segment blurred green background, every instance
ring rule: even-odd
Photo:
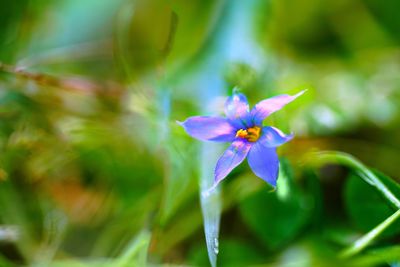
[[[0,267],[25,266],[209,266],[199,194],[200,185],[211,175],[217,159],[227,145],[200,142],[188,137],[176,121],[195,115],[221,113],[224,100],[236,85],[247,95],[252,105],[261,100],[282,93],[294,94],[308,88],[306,94],[269,118],[266,123],[297,135],[294,140],[280,148],[281,168],[277,191],[273,191],[243,164],[234,170],[222,184],[220,199],[215,206],[222,208],[217,266],[395,266],[400,263],[400,223],[396,221],[363,249],[350,257],[340,257],[342,251],[399,209],[363,180],[359,170],[335,160],[321,161],[313,153],[324,150],[343,151],[359,159],[399,198],[400,146],[400,2],[396,0],[333,1],[311,0],[191,0],[62,0],[56,1],[32,0],[0,1]]]

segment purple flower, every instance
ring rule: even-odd
[[[226,117],[200,116],[190,117],[183,122],[178,122],[190,136],[204,141],[231,142],[231,144],[219,159],[216,166],[214,174],[214,187],[221,181],[237,166],[247,157],[249,166],[256,175],[273,186],[275,187],[279,169],[279,160],[275,148],[289,141],[293,138],[293,134],[286,135],[276,128],[269,126],[263,127],[262,123],[264,119],[274,112],[278,110],[304,93],[303,91],[293,96],[287,95],[279,95],[262,101],[258,103],[250,110],[246,96],[240,93],[235,92],[225,101],[225,111]]]

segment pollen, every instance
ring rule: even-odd
[[[245,129],[241,129],[237,131],[236,136],[237,137],[246,139],[250,142],[255,142],[259,139],[261,132],[261,128],[256,126]]]
[[[248,131],[243,129],[241,129],[237,131],[236,136],[236,137],[245,138],[247,137],[248,133]]]

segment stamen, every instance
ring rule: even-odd
[[[237,131],[236,136],[236,137],[245,138],[246,138],[248,134],[247,130],[241,129]]]
[[[241,129],[237,131],[236,136],[237,137],[243,138],[248,140],[250,142],[255,142],[259,139],[261,132],[261,128],[256,126],[245,129]]]

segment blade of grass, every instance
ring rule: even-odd
[[[388,199],[394,206],[400,209],[400,201],[374,173],[367,167],[359,161],[354,157],[346,153],[334,151],[322,151],[314,154],[313,158],[313,162],[322,165],[328,163],[336,163],[344,165],[349,167],[355,170],[359,175],[362,179],[382,193],[384,197]]]
[[[322,152],[313,153],[311,162],[321,165],[328,163],[335,163],[344,165],[349,167],[356,171],[359,176],[360,177],[369,184],[374,187],[391,203],[395,206],[398,210],[392,215],[361,238],[357,240],[340,254],[340,257],[347,258],[355,255],[361,251],[370,244],[386,229],[395,221],[400,217],[400,201],[378,177],[367,167],[355,158],[352,156],[346,153],[334,151],[320,151]]]
[[[219,251],[218,244],[220,222],[221,210],[221,204],[220,193],[218,189],[211,190],[213,182],[213,169],[210,168],[216,160],[215,158],[218,154],[216,147],[202,146],[201,167],[201,175],[200,179],[201,195],[200,199],[203,216],[204,227],[208,254],[211,266],[216,267],[217,255]]]
[[[126,248],[119,257],[116,261],[114,266],[118,267],[141,266],[147,266],[147,253],[149,246],[151,237],[151,233],[145,229],[129,243]]]
[[[388,264],[391,263],[399,262],[400,264],[400,246],[389,246],[387,247],[378,249],[370,251],[368,254],[357,257],[354,258],[351,262],[351,266],[358,266],[362,267],[371,266],[379,266],[386,263]]]
[[[359,239],[355,241],[352,245],[340,253],[340,257],[345,258],[351,257],[352,256],[358,253],[371,243],[386,229],[394,222],[399,218],[400,218],[400,209],[392,215],[365,235]]]

